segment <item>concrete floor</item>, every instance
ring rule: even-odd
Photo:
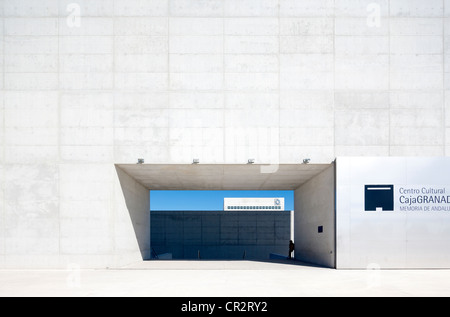
[[[19,296],[41,296],[45,297],[58,296],[107,296],[186,297],[264,297],[343,296],[347,297],[358,296],[418,296],[422,297],[433,296],[450,296],[450,270],[337,270],[304,265],[295,261],[270,261],[266,262],[250,261],[164,261],[158,260],[138,263],[118,269],[80,270],[76,267],[70,267],[66,270],[0,270],[0,297]]]

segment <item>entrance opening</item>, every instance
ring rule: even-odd
[[[172,249],[172,256],[195,259],[219,258],[231,257],[236,259],[265,258],[278,251],[272,246],[280,243],[280,252],[282,257],[288,254],[290,233],[290,225],[294,225],[295,259],[305,262],[335,268],[336,240],[335,207],[335,163],[326,164],[312,164],[308,163],[271,165],[245,164],[115,164],[123,194],[122,206],[128,210],[132,226],[128,225],[121,230],[122,236],[115,238],[122,243],[125,249],[135,255],[137,246],[144,261],[170,252],[163,250],[159,250],[155,247],[161,244],[156,236],[159,230],[160,240],[164,230],[165,239],[183,241],[183,251]],[[268,209],[260,210],[253,208],[230,208],[218,210],[154,210],[159,208],[150,208],[151,192],[160,190],[169,191],[293,191],[295,204],[287,209],[294,209],[294,222],[290,221],[290,214]],[[270,226],[270,231],[265,236],[273,244],[268,248],[260,247],[255,241],[260,242],[264,240],[264,234],[259,236],[260,231]],[[277,230],[277,219],[285,214],[283,229]],[[136,244],[132,244],[130,230],[134,230]],[[252,253],[246,249],[249,244],[254,246]],[[225,251],[218,251],[217,245],[223,246]],[[237,207],[235,203],[228,207]],[[203,237],[212,237],[204,241]]]
[[[152,259],[178,259],[239,260],[243,259],[256,260],[263,260],[273,258],[287,258],[289,241],[293,239],[292,221],[294,198],[293,191],[247,191],[150,191],[150,214]]]

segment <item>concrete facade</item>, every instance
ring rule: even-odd
[[[0,0],[0,267],[63,267],[72,261],[91,267],[128,263],[146,252],[146,245],[138,242],[133,232],[133,209],[147,207],[141,182],[126,180],[139,202],[128,202],[116,164],[135,164],[139,157],[152,164],[190,164],[195,157],[205,164],[246,164],[249,158],[278,170],[278,164],[297,164],[307,157],[314,163],[330,163],[337,156],[448,156],[450,152],[449,46],[450,0],[79,0]],[[137,219],[145,219],[146,209]]]
[[[335,166],[333,165],[294,191],[295,216],[294,218],[295,258],[302,261],[332,268],[336,268],[336,237],[337,233],[336,228],[335,199]]]

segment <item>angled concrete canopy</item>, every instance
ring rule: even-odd
[[[116,166],[121,169],[143,186],[150,190],[295,190],[303,184],[329,167],[332,164],[288,164],[274,165],[269,168],[265,165],[253,164],[135,164],[117,164]]]

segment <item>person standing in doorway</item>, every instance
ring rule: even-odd
[[[295,245],[292,240],[290,240],[289,245],[289,254],[288,259],[292,259],[292,253],[295,249]]]

